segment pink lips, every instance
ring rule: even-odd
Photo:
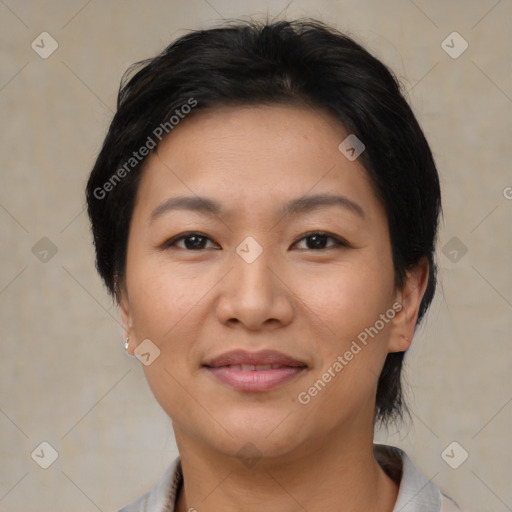
[[[204,365],[209,372],[222,382],[239,391],[266,391],[285,383],[299,374],[306,368],[305,364],[277,351],[262,351],[253,353],[241,350],[235,350],[221,355],[210,360]]]

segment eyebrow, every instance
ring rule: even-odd
[[[335,206],[340,206],[362,218],[366,217],[364,211],[360,205],[345,196],[328,194],[315,194],[294,199],[286,203],[283,207],[281,213],[282,217],[287,217],[302,214]],[[167,212],[177,210],[187,210],[217,216],[224,214],[224,209],[219,202],[211,198],[196,196],[178,196],[167,199],[163,202],[152,211],[150,215],[151,221]]]

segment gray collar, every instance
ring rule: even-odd
[[[399,483],[399,492],[393,512],[437,512],[441,511],[441,492],[433,482],[427,479],[419,473],[406,453],[400,449],[395,447],[377,444],[374,447],[374,452],[377,459],[389,476]]]

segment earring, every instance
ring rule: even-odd
[[[128,351],[129,345],[129,340],[128,336],[125,340],[124,344],[124,348],[127,352]]]

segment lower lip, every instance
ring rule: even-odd
[[[243,371],[226,367],[219,367],[217,368],[207,368],[207,370],[222,382],[239,391],[245,391],[256,392],[267,391],[277,387],[291,380],[304,371],[305,367],[285,367],[276,369],[264,370]]]

